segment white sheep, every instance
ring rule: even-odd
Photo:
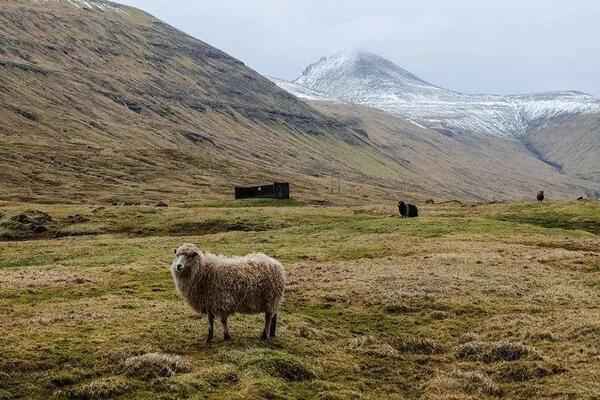
[[[252,314],[265,313],[265,324],[261,339],[266,340],[276,336],[277,319],[279,307],[282,301],[285,287],[285,272],[283,266],[276,260],[263,254],[257,253],[241,257],[227,257],[203,252],[193,244],[184,244],[175,250],[175,259],[172,264],[171,271],[177,291],[197,313],[207,313],[209,325],[207,342],[212,341],[214,334],[214,320],[216,316],[222,321],[225,341],[231,339],[227,323],[228,317],[235,313]]]

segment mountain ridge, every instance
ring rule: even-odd
[[[301,75],[290,83],[320,93],[324,97],[374,107],[414,121],[419,124],[448,134],[488,134],[506,137],[521,137],[526,135],[528,129],[544,120],[600,111],[600,100],[589,94],[574,90],[554,91],[508,95],[486,94],[467,94],[433,85],[382,57],[366,51],[337,52],[331,56],[322,58],[306,67]],[[294,93],[295,86],[287,86],[289,92]],[[286,88],[286,82],[279,81],[279,86]]]
[[[277,181],[290,181],[294,198],[320,204],[356,204],[403,199],[451,199],[472,200],[529,198],[532,188],[551,188],[555,198],[569,198],[574,193],[597,193],[600,183],[561,175],[547,165],[527,155],[518,143],[507,144],[498,140],[462,142],[386,113],[344,103],[301,101],[237,59],[137,9],[118,5],[125,13],[92,5],[110,3],[78,0],[17,0],[0,4],[0,120],[0,201],[152,204],[160,200],[170,200],[178,204],[232,198],[232,186]],[[565,160],[566,170],[580,167],[570,159]],[[502,152],[515,152],[509,158]],[[332,181],[341,183],[332,189]]]

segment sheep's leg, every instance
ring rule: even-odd
[[[223,326],[224,336],[224,340],[227,341],[231,340],[231,336],[229,332],[227,317],[228,316],[223,316],[222,315],[221,320]]]
[[[208,313],[208,332],[207,343],[212,341],[214,336],[214,321],[215,317],[212,313]]]
[[[276,313],[274,313],[272,319],[270,329],[270,336],[271,338],[276,337],[277,322],[277,318],[278,314]]]
[[[269,312],[265,312],[265,325],[262,336],[261,337],[262,340],[270,340],[271,322],[272,322],[273,314]]]

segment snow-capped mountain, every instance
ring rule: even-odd
[[[511,137],[524,136],[530,128],[546,124],[552,119],[584,113],[600,112],[600,100],[581,92],[570,91],[508,96],[477,94],[466,94],[439,87],[425,81],[378,55],[361,51],[339,53],[329,57],[324,57],[307,67],[299,78],[292,82],[276,81],[279,86],[300,97],[308,98],[306,90],[310,90],[310,96],[320,100],[333,99],[377,108],[403,117],[417,124],[449,134],[472,133]]]
[[[330,97],[320,92],[308,88],[292,82],[270,76],[265,76],[269,79],[282,89],[288,92],[293,94],[297,97],[305,100],[320,101],[326,101],[335,102],[339,101],[336,98]]]

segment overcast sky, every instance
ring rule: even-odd
[[[161,0],[119,0],[143,9],[184,31],[240,59],[258,72],[288,79],[296,78],[306,66],[323,56],[347,49],[364,49],[384,56],[429,82],[452,89],[469,92],[517,93],[537,91],[574,89],[600,95],[600,1],[596,0],[361,0],[223,0],[219,1]]]

